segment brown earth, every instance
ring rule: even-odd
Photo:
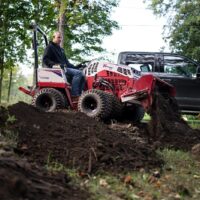
[[[141,140],[134,141],[125,133],[120,131],[112,130],[109,126],[88,117],[82,113],[74,112],[60,112],[48,113],[42,112],[31,106],[24,103],[18,103],[8,108],[10,115],[14,115],[17,120],[10,128],[11,129],[19,134],[18,144],[16,152],[23,156],[27,157],[29,161],[44,165],[49,161],[55,161],[71,168],[75,168],[82,172],[90,173],[98,171],[105,170],[113,172],[133,170],[140,168],[144,168],[148,169],[154,167],[160,166],[162,162],[158,157],[155,152],[145,141]],[[135,134],[138,134],[137,130]]]
[[[151,114],[152,118],[149,124],[148,128],[145,132],[148,138],[150,143],[156,143],[158,148],[159,147],[164,148],[164,147],[183,150],[186,151],[191,151],[192,147],[196,144],[200,143],[200,130],[196,129],[192,129],[187,123],[187,122],[182,119],[180,114],[178,110],[177,104],[174,100],[170,99],[169,98],[167,102],[161,95],[157,95],[155,99],[154,103],[152,106]]]
[[[142,168],[149,169],[162,166],[163,162],[157,155],[155,149],[165,147],[190,151],[193,146],[200,143],[200,131],[192,129],[180,116],[175,103],[170,100],[166,101],[162,97],[158,95],[152,107],[151,111],[152,119],[149,124],[140,123],[136,126],[129,124],[115,124],[107,125],[88,117],[81,113],[61,111],[50,113],[42,112],[31,106],[21,102],[11,106],[6,109],[0,106],[0,135],[9,134],[15,138],[17,133],[18,139],[17,147],[13,150],[22,157],[26,158],[31,163],[36,163],[37,165],[28,163],[13,157],[7,158],[0,156],[0,193],[1,199],[76,199],[87,199],[88,195],[86,192],[71,186],[66,175],[53,175],[43,169],[43,166],[50,164],[52,162],[63,164],[68,167],[77,169],[81,173],[94,173],[102,171],[119,172],[129,171]],[[12,120],[14,115],[17,120]]]
[[[86,200],[89,196],[87,192],[79,189],[69,184],[69,179],[66,174],[61,174],[51,173],[41,168],[37,168],[36,166],[30,164],[25,161],[14,158],[6,158],[0,157],[0,194],[1,200],[25,200],[29,199],[34,200],[46,200],[44,199],[52,200],[56,200],[54,199],[61,200],[65,199],[74,200]]]

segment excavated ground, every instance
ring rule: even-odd
[[[186,151],[191,151],[192,147],[196,144],[200,144],[200,130],[196,129],[192,129],[187,123],[187,122],[182,119],[175,101],[170,99],[167,102],[161,95],[157,95],[155,99],[154,103],[152,107],[151,114],[152,118],[145,133],[149,141],[149,143],[154,143],[157,147],[164,148],[164,147],[183,150]]]
[[[35,108],[24,103],[18,103],[8,108],[10,115],[14,115],[17,120],[10,128],[18,134],[18,144],[16,151],[22,156],[27,157],[29,161],[43,165],[47,164],[47,161],[55,161],[63,164],[71,168],[75,168],[82,172],[90,173],[103,170],[114,172],[132,170],[140,168],[144,168],[148,169],[154,167],[159,166],[163,163],[158,157],[153,149],[142,139],[138,137],[139,133],[137,129],[133,134],[137,135],[131,140],[129,135],[121,131],[116,130],[112,130],[109,126],[88,117],[82,113],[74,112],[63,112],[47,113],[39,111]]]
[[[177,111],[177,106],[172,102],[164,99],[158,95],[151,109],[152,120],[147,124],[142,123],[135,126],[128,124],[116,124],[107,125],[89,118],[81,113],[61,111],[50,113],[42,112],[31,106],[21,102],[11,106],[6,109],[0,106],[0,135],[4,135],[8,134],[13,137],[18,137],[17,147],[13,150],[22,158],[26,158],[31,165],[26,162],[21,160],[17,160],[13,157],[9,158],[3,158],[0,154],[0,182],[2,186],[0,190],[0,194],[3,199],[16,199],[19,197],[22,199],[52,199],[82,199],[86,199],[88,195],[87,193],[71,186],[68,183],[67,178],[53,176],[40,168],[47,164],[54,162],[60,163],[70,168],[76,168],[79,172],[90,173],[94,173],[102,171],[107,171],[115,173],[143,168],[148,169],[161,166],[164,162],[156,155],[156,149],[165,147],[190,151],[194,145],[200,144],[200,131],[190,128],[188,124],[182,120],[180,115]],[[74,191],[72,195],[68,196],[70,191]],[[37,164],[39,168],[33,167]]]
[[[66,174],[62,174],[50,173],[40,167],[39,169],[33,165],[31,165],[25,161],[14,158],[5,158],[1,157],[0,160],[0,194],[1,200],[25,200],[29,199],[34,200],[46,200],[44,199],[53,200],[57,199],[60,200],[68,199],[71,200],[86,200],[89,196],[87,192],[79,189],[69,184],[69,179]]]

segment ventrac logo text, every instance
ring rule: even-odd
[[[112,69],[114,68],[112,66],[104,65],[102,66],[111,70]]]
[[[39,76],[39,78],[44,79],[49,79],[49,77],[45,77]]]

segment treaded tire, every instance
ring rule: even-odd
[[[109,96],[106,92],[100,90],[92,89],[93,90],[89,90],[83,93],[80,98],[78,104],[78,109],[79,111],[84,113],[88,116],[94,118],[105,120],[110,118],[112,111],[112,103]]]
[[[123,109],[123,105],[122,104],[116,96],[111,93],[105,93],[108,94],[111,102],[112,102],[112,106],[111,119],[119,119],[121,117]]]
[[[66,103],[64,95],[59,91],[53,88],[42,88],[44,89],[39,90],[35,95],[32,100],[32,105],[33,105],[39,109],[44,111],[47,112],[56,111],[54,110],[64,108]]]
[[[129,120],[135,123],[140,122],[143,118],[145,114],[145,111],[143,107],[139,105],[133,105],[135,106],[125,107],[124,110],[123,115],[125,119]]]

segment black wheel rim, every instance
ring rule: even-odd
[[[83,107],[85,111],[85,112],[90,113],[92,113],[96,111],[97,107],[97,102],[94,98],[90,97],[86,98],[83,102]]]
[[[43,110],[46,111],[47,111],[53,106],[53,102],[52,98],[48,95],[42,95],[42,97],[41,95],[39,99],[38,97],[38,101],[36,103],[36,107],[38,107]]]

